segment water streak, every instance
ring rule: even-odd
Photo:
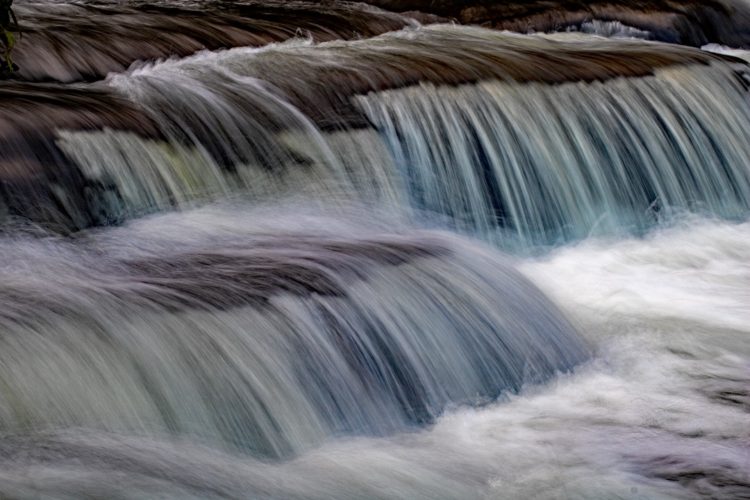
[[[491,82],[455,88],[426,85],[359,98],[359,103],[385,138],[407,182],[413,205],[452,217],[462,227],[489,236],[502,229],[501,238],[513,232],[524,245],[579,239],[595,232],[645,229],[666,214],[684,210],[703,211],[734,218],[744,216],[750,207],[750,147],[744,137],[750,126],[750,110],[745,95],[745,83],[719,67],[662,70],[655,77],[588,84],[569,84],[553,87],[536,84],[519,85]],[[713,111],[718,108],[726,110],[718,115]]]
[[[449,405],[484,403],[570,368],[586,357],[586,348],[567,321],[550,302],[494,252],[444,234],[419,232],[408,235],[369,228],[360,221],[300,215],[301,210],[285,215],[280,210],[252,212],[239,208],[160,217],[74,241],[5,236],[0,242],[5,260],[1,271],[0,432],[29,432],[76,427],[145,435],[184,436],[269,457],[295,454],[339,433],[384,434],[431,422]]]

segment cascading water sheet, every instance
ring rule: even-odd
[[[241,207],[157,218],[75,242],[46,238],[3,238],[0,242],[6,261],[0,280],[2,347],[0,351],[0,432],[24,432],[74,426],[149,435],[191,436],[260,456],[283,457],[306,449],[331,435],[342,433],[383,434],[434,421],[448,405],[485,403],[571,368],[587,357],[587,347],[565,317],[501,257],[486,249],[445,234],[384,232],[382,224],[368,230],[364,217],[350,220],[273,210],[250,211]]]
[[[368,3],[256,0],[121,2],[16,0],[23,40],[11,55],[22,67],[0,82],[0,498],[148,498],[390,499],[555,498],[750,498],[750,352],[748,348],[750,297],[750,118],[748,65],[743,61],[750,7],[736,1],[478,2],[470,0],[374,0]]]
[[[387,34],[372,40],[315,44],[298,40],[260,49],[237,49],[147,66],[111,78],[109,83],[148,113],[168,139],[166,143],[119,132],[61,133],[60,148],[94,184],[107,187],[100,209],[114,219],[170,206],[187,207],[213,198],[240,195],[257,201],[298,194],[320,199],[346,199],[394,208],[406,217],[432,216],[447,220],[452,227],[509,248],[528,248],[579,239],[593,233],[642,232],[669,214],[690,211],[740,219],[750,205],[750,147],[742,134],[750,128],[745,68],[696,51],[630,42],[583,40],[564,43],[467,27],[434,26]],[[616,47],[635,61],[674,65],[631,78],[607,77],[614,68],[598,54]],[[564,68],[605,81],[565,83]],[[407,85],[423,73],[436,82]],[[712,111],[718,106],[728,111],[718,116]]]
[[[500,229],[499,242],[514,234],[524,245],[564,241],[598,233],[645,229],[672,212],[692,211],[742,219],[750,206],[750,145],[745,139],[750,116],[745,83],[732,72],[711,67],[670,69],[658,72],[654,77],[598,83],[583,83],[562,85],[487,83],[453,88],[424,85],[410,89],[369,94],[358,102],[386,139],[398,167],[407,179],[411,198],[415,206],[448,216],[473,233],[491,236]],[[716,117],[717,106],[727,110]]]

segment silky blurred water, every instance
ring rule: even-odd
[[[145,437],[129,434],[73,429],[7,436],[3,439],[0,490],[5,496],[70,498],[85,495],[131,498],[156,495],[173,498],[240,497],[267,498],[740,498],[748,491],[750,352],[747,344],[750,295],[750,225],[692,218],[661,228],[644,238],[591,240],[538,257],[517,260],[519,269],[558,303],[595,351],[591,360],[543,385],[526,386],[520,394],[504,394],[496,403],[480,408],[454,407],[427,428],[389,436],[327,438],[323,443],[281,463],[266,463],[177,436]],[[181,231],[207,219],[217,222],[216,214],[178,215],[123,231],[137,238],[167,225]],[[105,248],[121,234],[100,234]]]
[[[421,26],[405,18],[345,5],[341,15],[367,15],[405,29],[370,38],[318,43],[310,38],[141,63],[93,84],[35,86],[44,107],[58,99],[66,107],[4,139],[0,202],[0,498],[402,498],[585,498],[589,499],[748,498],[750,494],[750,175],[748,72],[740,60],[712,56],[708,50],[743,57],[746,53],[711,44],[703,51],[637,40],[651,34],[614,21],[586,20],[575,34],[521,35],[456,25]],[[133,117],[101,111],[114,102]],[[110,67],[110,53],[100,52],[102,68]],[[97,112],[127,125],[97,121]]]
[[[55,147],[67,161],[50,170],[49,179],[24,189],[52,191],[49,211],[72,211],[54,218],[75,226],[116,223],[154,211],[191,208],[214,200],[238,196],[257,204],[297,195],[321,201],[365,202],[388,208],[422,225],[422,212],[448,220],[452,229],[507,247],[526,249],[580,239],[592,234],[641,233],[666,216],[683,211],[713,214],[735,220],[744,216],[750,205],[749,149],[743,133],[750,127],[744,68],[735,61],[714,59],[706,52],[661,44],[569,34],[557,41],[545,36],[512,34],[474,27],[439,25],[398,30],[372,39],[318,43],[300,38],[259,48],[244,47],[152,63],[136,63],[128,72],[115,74],[94,87],[129,101],[153,121],[161,137],[145,137],[136,130],[56,130]],[[634,72],[635,78],[613,78],[624,71]],[[12,206],[19,195],[6,197]],[[88,191],[83,204],[78,193]]]

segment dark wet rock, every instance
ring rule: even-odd
[[[100,130],[104,128],[132,131],[146,137],[159,138],[159,130],[148,116],[131,103],[105,88],[76,87],[53,84],[30,84],[18,82],[2,82],[0,86],[0,203],[6,216],[17,216],[39,222],[63,232],[110,222],[109,216],[97,212],[96,200],[102,187],[88,181],[57,145],[57,131],[61,129],[76,130]]]
[[[117,3],[89,1],[70,3],[42,2],[21,2],[17,7],[23,37],[13,54],[20,68],[15,77],[27,81],[56,81],[63,82],[100,80],[109,73],[122,71],[135,61],[187,56],[203,49],[213,50],[241,46],[260,46],[299,36],[309,36],[318,41],[374,36],[381,33],[402,28],[411,22],[408,18],[361,4],[340,1],[316,2],[266,0],[205,3],[146,2],[134,1]]]
[[[371,4],[398,12],[412,12],[427,13],[450,19],[466,24],[476,24],[495,28],[522,32],[537,31],[545,32],[563,30],[592,20],[617,21],[652,33],[655,40],[698,46],[708,43],[716,43],[739,47],[750,47],[750,9],[739,1],[697,1],[651,0],[630,1],[624,0],[558,0],[554,1],[536,0],[495,1],[487,0],[367,0]]]
[[[616,21],[647,31],[656,40],[698,46],[709,42],[745,47],[750,39],[750,12],[740,4],[719,2],[678,2],[670,0],[653,0],[637,2],[611,1],[529,1],[503,2],[452,0],[437,1],[411,0],[374,0],[364,3],[340,1],[248,1],[216,2],[211,4],[130,1],[114,3],[99,1],[68,3],[21,2],[17,7],[23,37],[13,55],[21,70],[9,76],[28,81],[90,81],[102,79],[110,72],[122,71],[135,61],[187,56],[203,49],[213,50],[241,46],[261,46],[299,36],[309,36],[318,41],[365,38],[402,28],[415,21],[425,24],[452,21],[520,32],[577,29],[590,20]]]
[[[719,498],[750,499],[750,475],[746,469],[738,468],[733,461],[719,459],[702,455],[692,455],[675,454],[657,456],[644,463],[640,472],[647,476],[678,484],[694,498]]]
[[[132,285],[123,298],[129,301],[142,300],[156,306],[177,310],[201,308],[220,309],[244,305],[263,306],[280,293],[304,297],[313,295],[330,296],[346,296],[345,286],[356,280],[367,279],[368,270],[376,265],[399,266],[420,258],[446,256],[450,251],[439,242],[425,241],[335,241],[312,237],[297,236],[293,238],[269,238],[257,241],[245,248],[228,249],[223,252],[182,254],[169,259],[131,261],[123,264]]]

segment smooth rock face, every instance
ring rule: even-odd
[[[74,4],[19,2],[15,6],[23,35],[13,55],[20,69],[13,77],[29,81],[91,81],[103,78],[110,72],[124,71],[134,61],[186,56],[204,49],[212,50],[243,46],[260,46],[297,37],[310,37],[316,41],[364,38],[403,28],[417,21],[424,24],[451,21],[525,33],[530,31],[545,32],[579,28],[591,20],[614,21],[646,31],[652,39],[696,46],[712,43],[744,47],[750,42],[750,14],[744,4],[713,0],[709,2],[679,2],[667,0],[650,0],[633,4],[622,1],[525,1],[503,2],[451,0],[437,1],[411,0],[372,0],[364,3],[340,1],[250,1],[223,2],[209,7],[193,3],[88,1]]]
[[[408,12],[418,18],[423,12],[455,20],[464,24],[478,24],[492,28],[523,32],[538,31],[545,32],[563,30],[570,27],[579,27],[582,23],[593,20],[616,21],[650,32],[655,40],[697,46],[709,43],[717,43],[737,47],[747,47],[750,43],[750,12],[747,5],[738,0],[685,1],[665,0],[649,0],[634,2],[619,0],[595,0],[591,1],[571,0],[544,1],[540,0],[493,1],[486,0],[371,0],[367,3],[398,12]]]
[[[212,50],[241,46],[261,46],[299,36],[312,38],[317,41],[373,36],[388,31],[400,29],[414,22],[408,18],[359,3],[347,2],[261,1],[226,1],[208,8],[205,4],[185,2],[119,2],[93,1],[76,3],[20,2],[15,7],[23,35],[14,53],[14,58],[20,69],[14,77],[29,81],[54,81],[65,82],[98,80],[113,72],[123,71],[134,61],[186,56],[204,49]]]

